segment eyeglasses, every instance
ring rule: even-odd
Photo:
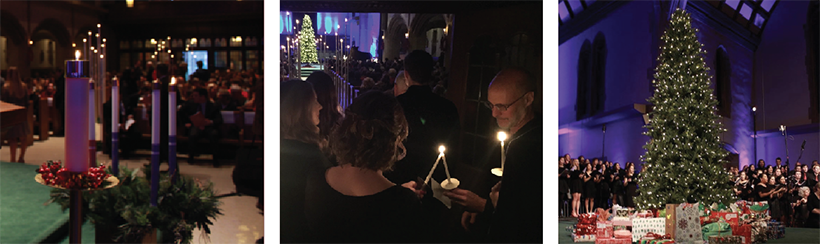
[[[492,110],[493,108],[497,109],[502,112],[505,112],[508,108],[514,104],[522,98],[529,92],[527,92],[525,93],[517,99],[511,103],[504,105],[506,104],[493,104],[488,101],[482,101],[480,102],[488,108]]]

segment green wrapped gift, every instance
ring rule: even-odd
[[[709,244],[742,244],[744,239],[740,236],[723,236],[721,237],[710,237],[709,240]]]
[[[707,240],[711,237],[723,237],[732,235],[731,228],[729,224],[724,222],[716,222],[705,225],[703,228],[702,226],[703,240]]]

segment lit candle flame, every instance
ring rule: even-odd
[[[75,53],[75,60],[79,60],[79,58],[81,54],[79,50],[76,50]]]
[[[97,24],[97,28],[100,28],[102,26],[99,24]]]
[[[507,136],[505,132],[498,132],[497,137],[499,141],[505,141],[507,138]]]
[[[88,41],[87,40],[85,37],[83,40],[84,43]]]
[[[439,151],[439,152],[443,154],[445,152],[446,148],[442,145],[440,145],[438,149]]]
[[[175,77],[173,77],[172,76],[170,85],[175,85],[176,81]]]

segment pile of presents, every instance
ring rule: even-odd
[[[785,237],[785,228],[783,224],[769,218],[768,203],[764,202],[755,202],[739,201],[728,206],[721,204],[704,205],[699,203],[691,204],[667,204],[666,209],[659,209],[636,211],[630,208],[623,208],[617,205],[608,210],[598,209],[596,213],[584,214],[579,217],[578,223],[571,228],[573,242],[593,242],[597,244],[663,244],[682,243],[705,244],[720,244],[729,243],[740,244],[763,243],[770,239],[779,239]]]

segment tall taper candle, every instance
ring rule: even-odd
[[[176,81],[175,77],[171,77],[171,82],[168,88],[169,94],[168,100],[169,108],[168,106],[169,116],[169,142],[168,153],[169,157],[168,159],[169,167],[168,171],[172,178],[172,183],[176,181],[177,166],[176,161],[177,157],[176,146],[177,137],[176,139],[177,130],[176,123],[177,125],[176,93]]]
[[[157,200],[159,184],[160,147],[160,108],[161,104],[160,91],[160,83],[155,81],[153,84],[152,97],[152,117],[151,138],[152,142],[151,165],[151,197],[150,201],[152,206],[157,206]]]
[[[89,168],[96,166],[96,153],[95,122],[95,85],[93,81],[90,81],[88,95],[88,120],[89,122],[87,126],[88,128],[88,146],[87,151],[89,155],[87,163]]]
[[[70,172],[80,173],[88,170],[88,130],[88,112],[89,107],[88,103],[89,89],[89,62],[86,60],[79,60],[79,51],[75,52],[77,59],[66,61],[65,108],[66,111],[64,119],[66,128],[69,128],[65,132],[65,166]]]
[[[443,153],[440,153],[437,158],[437,159],[434,164],[430,171],[426,177],[424,181],[425,186],[426,185],[431,177],[443,155]]]
[[[111,122],[112,134],[112,139],[111,154],[112,162],[111,169],[114,176],[118,176],[118,167],[119,159],[118,155],[119,145],[119,106],[120,102],[119,97],[119,80],[115,77],[112,81],[112,94],[111,98],[112,116]]]
[[[506,156],[504,151],[505,151],[504,145],[504,141],[505,141],[507,136],[506,133],[502,132],[499,132],[497,136],[500,142],[501,146],[501,168],[502,172],[503,172],[505,161]]]

